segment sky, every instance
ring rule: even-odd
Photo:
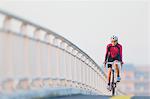
[[[100,65],[103,63],[105,54],[106,46],[110,42],[110,38],[113,34],[117,35],[119,39],[119,43],[123,45],[123,61],[126,63],[134,64],[138,66],[150,65],[150,37],[150,24],[149,26],[150,21],[148,17],[150,15],[149,10],[150,12],[150,7],[147,0],[142,0],[98,0],[58,0],[29,0],[25,1],[17,0],[2,0],[0,4],[0,8],[14,14],[38,24],[44,27],[46,27],[68,39],[84,51],[96,61]]]

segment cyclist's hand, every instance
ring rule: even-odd
[[[124,63],[122,61],[121,64],[121,68],[122,68]]]
[[[104,64],[104,71],[106,74],[106,62],[107,64],[106,60],[103,64]]]
[[[104,64],[104,68],[106,68],[106,64],[107,62],[105,60]]]
[[[125,63],[121,61],[121,65],[123,65]]]

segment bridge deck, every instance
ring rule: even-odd
[[[150,96],[131,96],[133,97],[129,96],[112,96],[114,97],[109,96],[97,95],[92,95],[94,96],[90,95],[74,95],[73,96],[69,96],[55,97],[50,99],[149,99],[150,99]],[[49,99],[49,98],[50,97],[46,98],[44,99]]]

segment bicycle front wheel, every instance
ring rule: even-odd
[[[116,95],[115,94],[115,87],[113,83],[112,90],[112,96]]]

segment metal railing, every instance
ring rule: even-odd
[[[97,63],[95,63],[93,59],[84,52],[78,47],[63,37],[48,29],[28,21],[4,11],[0,11],[0,92],[12,92],[17,90],[21,90],[40,89],[46,87],[68,87],[77,88],[94,92],[100,94],[110,95],[110,92],[107,91],[105,87],[106,85],[106,76]],[[118,89],[117,93],[122,94]]]

